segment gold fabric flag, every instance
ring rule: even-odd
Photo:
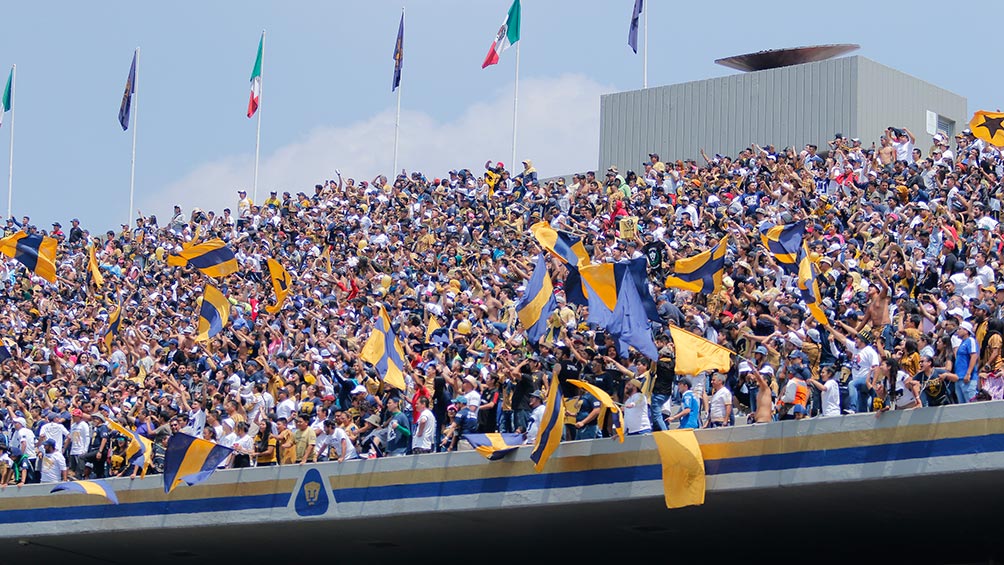
[[[678,429],[654,432],[653,436],[660,456],[665,500],[667,508],[678,508],[694,505],[703,505],[705,501],[706,483],[705,467],[701,450],[693,429]]]
[[[1004,113],[998,112],[989,112],[980,110],[976,112],[969,124],[970,129],[975,137],[999,147],[1004,146]]]

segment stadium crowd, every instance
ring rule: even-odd
[[[165,444],[172,434],[189,433],[235,448],[223,466],[238,467],[337,461],[471,448],[464,434],[515,431],[532,444],[541,420],[550,375],[591,381],[621,405],[628,434],[678,427],[712,427],[1002,399],[1004,282],[996,279],[1002,263],[1001,152],[965,131],[951,139],[939,134],[933,147],[918,147],[911,131],[892,127],[871,147],[837,134],[827,148],[751,146],[738,154],[664,163],[654,152],[634,171],[605,170],[546,180],[528,160],[514,167],[488,162],[484,170],[455,169],[438,178],[420,172],[368,181],[339,177],[298,193],[273,191],[259,206],[242,191],[222,213],[177,207],[166,221],[140,215],[132,226],[97,234],[84,230],[76,219],[41,231],[28,217],[7,219],[6,232],[40,233],[58,239],[57,282],[51,285],[10,259],[0,266],[0,330],[10,356],[0,366],[0,483],[7,484],[134,475],[139,471],[125,460],[127,438],[108,429],[110,418],[153,441],[152,473],[162,469]],[[655,363],[635,351],[625,358],[607,334],[586,323],[585,308],[565,300],[565,265],[549,257],[558,305],[542,343],[529,343],[514,310],[541,249],[528,227],[542,221],[581,240],[595,263],[645,258],[661,324],[651,324],[660,359]],[[209,341],[195,341],[199,297],[208,278],[192,267],[171,266],[164,260],[187,242],[220,237],[235,253],[241,269],[215,283],[231,303],[230,322]],[[810,316],[796,283],[760,241],[763,227],[803,222],[827,323]],[[407,360],[405,391],[387,386],[359,353],[374,326],[379,304],[385,305]],[[729,234],[722,285],[706,293],[664,287],[675,261],[709,249]],[[730,370],[678,376],[670,323],[734,351]],[[564,440],[611,436],[609,417],[600,426],[601,404],[592,394],[571,386],[565,392]],[[275,315],[264,308],[274,301],[266,258],[278,259],[292,276],[290,297]],[[120,300],[120,326],[107,349],[103,335]],[[91,244],[104,279],[100,286],[87,268]],[[432,319],[443,328],[429,333]]]

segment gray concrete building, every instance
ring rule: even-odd
[[[791,145],[800,148],[809,143],[818,145],[822,152],[836,132],[861,139],[867,148],[889,126],[909,128],[917,138],[917,146],[926,152],[936,131],[952,135],[968,127],[967,98],[861,56],[854,56],[725,76],[698,81],[601,96],[599,170],[615,164],[621,171],[637,170],[650,152],[657,152],[664,161],[691,158],[700,160],[701,147],[709,154],[733,155],[751,143],[775,145],[778,150]]]

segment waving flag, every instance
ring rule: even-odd
[[[811,260],[807,250],[803,250],[803,255],[799,263],[798,276],[798,286],[800,297],[805,304],[810,313],[816,320],[819,324],[828,324],[828,320],[825,313],[820,306],[821,300],[817,280],[818,274],[816,264]]]
[[[547,331],[548,319],[557,306],[557,302],[554,292],[553,285],[547,270],[545,255],[541,253],[538,257],[534,271],[525,288],[524,294],[516,306],[517,316],[525,329],[528,340],[535,345]]]
[[[221,239],[212,239],[200,244],[187,246],[180,253],[167,256],[167,264],[174,266],[184,266],[190,264],[208,276],[218,278],[234,273],[239,269],[234,252]]]
[[[501,53],[520,40],[520,27],[521,11],[520,0],[514,0],[508,12],[507,18],[498,31],[495,39],[493,42],[483,63],[482,68],[498,63]]]
[[[560,444],[564,418],[564,404],[558,374],[553,374],[547,396],[545,412],[541,422],[538,422],[538,434],[530,458],[534,463],[534,467],[537,472],[542,471],[547,461]]]
[[[93,243],[88,250],[89,255],[88,268],[88,273],[91,279],[98,288],[104,285],[104,278],[100,271],[99,264],[96,257],[95,246]]]
[[[393,58],[395,62],[392,86],[392,92],[396,90],[400,85],[403,65],[404,31],[404,13],[402,13],[394,51],[393,54]]]
[[[661,461],[665,503],[668,508],[678,508],[693,505],[701,505],[705,503],[706,481],[706,473],[702,452],[693,429],[678,430],[655,431],[653,435]]]
[[[56,277],[55,259],[57,246],[57,241],[53,238],[26,234],[23,230],[0,240],[0,253],[16,260],[21,263],[29,270],[51,283],[55,283]]]
[[[705,294],[712,294],[721,288],[725,265],[725,255],[727,251],[728,234],[712,248],[693,257],[677,260],[674,267],[675,273],[667,278],[664,285],[668,288],[677,288]]]
[[[638,51],[638,38],[639,22],[640,16],[643,10],[643,6],[644,0],[635,0],[634,7],[630,23],[628,39],[628,44],[636,55]]]
[[[103,334],[103,340],[109,353],[111,352],[111,345],[115,336],[118,335],[121,324],[121,304],[119,304],[114,311],[112,311],[108,318],[108,323]]]
[[[253,69],[250,80],[251,86],[250,96],[247,113],[248,118],[252,118],[259,108],[262,80],[262,65],[263,53],[264,31],[261,36],[257,52],[256,60]]]
[[[475,450],[487,459],[491,461],[495,461],[500,460],[523,444],[525,437],[523,434],[513,433],[488,433],[486,434],[464,434],[463,439],[468,441]]]
[[[131,440],[126,449],[126,459],[127,463],[141,468],[141,476],[145,477],[148,468],[152,463],[152,442],[145,437],[139,434],[134,430],[130,430],[111,419],[105,417],[105,421],[112,430]]]
[[[60,492],[60,491],[101,496],[107,499],[113,504],[119,504],[115,491],[111,488],[109,484],[102,480],[82,480],[57,484],[51,489],[50,493]]]
[[[677,355],[675,369],[678,375],[697,375],[702,372],[716,370],[724,372],[730,370],[732,351],[713,342],[676,326],[670,324],[670,331]]]
[[[392,328],[390,319],[383,305],[380,304],[377,320],[371,334],[360,353],[360,358],[376,367],[384,382],[402,391],[406,389],[403,370],[407,365],[404,360],[405,354],[401,344]]]
[[[266,306],[265,310],[271,314],[275,314],[279,311],[290,292],[292,285],[292,281],[288,272],[279,262],[272,258],[268,258],[267,263],[273,288],[276,295],[276,302],[274,306]]]
[[[574,266],[582,266],[590,264],[591,259],[580,238],[567,232],[554,230],[547,221],[541,221],[530,227],[531,232],[542,247],[567,265]]]
[[[975,113],[969,124],[970,130],[976,138],[983,140],[991,144],[999,147],[1004,146],[1004,113],[998,112],[989,112],[981,110]]]
[[[790,274],[795,274],[798,270],[799,261],[801,256],[803,238],[805,232],[806,222],[802,220],[794,223],[761,228],[761,241],[784,271]]]
[[[131,104],[133,95],[136,90],[136,80],[137,50],[134,54],[129,74],[127,80],[119,111],[119,121],[123,131],[128,130],[130,118]]]
[[[182,433],[176,433],[169,439],[165,454],[164,469],[164,492],[169,493],[183,482],[190,486],[203,482],[215,472],[219,464],[232,453],[233,449]]]
[[[226,297],[217,289],[210,285],[206,285],[204,291],[200,308],[195,341],[206,341],[221,332],[228,322],[230,310],[230,304]]]
[[[2,99],[0,99],[0,125],[2,125],[3,117],[4,114],[12,110],[14,93],[13,87],[14,70],[12,66],[3,94]]]
[[[576,379],[569,379],[567,383],[575,386],[589,393],[599,401],[605,410],[609,410],[614,417],[614,430],[620,442],[623,443],[625,434],[623,418],[620,413],[620,409],[607,392],[600,388],[588,382]],[[598,424],[601,430],[604,426],[603,421],[606,412],[602,412]]]

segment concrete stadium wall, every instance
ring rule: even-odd
[[[0,524],[18,527],[0,527],[0,538],[25,538],[57,534],[178,528],[210,524],[242,524],[307,520],[342,521],[390,516],[504,508],[531,508],[552,503],[565,504],[662,498],[661,465],[651,436],[630,437],[622,444],[610,439],[563,443],[542,473],[534,473],[527,446],[498,462],[490,462],[473,452],[437,454],[352,462],[220,471],[205,483],[164,494],[162,477],[109,480],[121,503],[115,506],[95,496],[49,492],[52,485],[33,485],[0,491]],[[698,431],[698,438],[705,461],[708,492],[750,491],[799,485],[1004,470],[1004,402],[991,402],[968,405]]]
[[[790,145],[800,148],[811,142],[824,151],[835,133],[861,138],[869,145],[888,126],[907,126],[913,131],[923,152],[930,146],[931,136],[925,133],[927,109],[957,122],[955,132],[963,130],[968,119],[966,98],[860,56],[823,61],[602,96],[598,172],[616,164],[621,171],[638,170],[649,152],[658,152],[664,161],[689,158],[700,160],[701,147],[712,157],[715,153],[734,155],[751,143],[775,145],[779,150]]]

